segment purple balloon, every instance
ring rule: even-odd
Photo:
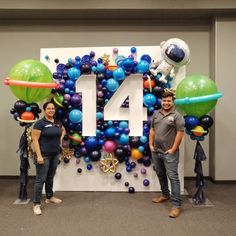
[[[150,182],[148,179],[144,179],[143,182],[144,187],[145,186],[149,186]]]
[[[71,97],[71,101],[70,102],[72,106],[76,106],[74,105],[78,106],[81,105],[81,100],[82,100],[80,95],[79,94],[75,94]]]

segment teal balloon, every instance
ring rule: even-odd
[[[41,61],[33,60],[24,60],[13,66],[9,73],[9,79],[12,80],[30,82],[52,83],[53,82],[53,78],[51,73],[47,66],[40,62]],[[10,86],[10,88],[13,94],[19,99],[24,101],[28,103],[35,103],[41,101],[48,97],[51,93],[52,88],[32,88],[26,87]]]
[[[179,110],[184,113],[188,115],[192,115],[198,117],[198,118],[210,112],[215,106],[217,102],[217,99],[212,100],[214,99],[211,98],[215,96],[214,95],[218,94],[216,85],[215,84],[211,79],[206,76],[202,75],[190,75],[183,79],[178,85],[176,89],[176,105]],[[181,101],[178,105],[178,100]]]

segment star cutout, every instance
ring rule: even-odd
[[[109,153],[109,154],[103,157],[104,158],[100,160],[101,168],[101,170],[105,173],[110,172],[108,173],[112,172],[112,173],[116,172],[117,166],[119,162],[116,158],[115,159],[111,153]]]
[[[104,64],[109,64],[110,58],[109,60],[110,56],[111,55],[107,55],[105,52],[102,57],[101,57]]]
[[[65,148],[63,149],[62,150],[62,157],[63,161],[65,158],[70,159],[73,157],[74,153],[75,152],[71,149],[69,148]]]

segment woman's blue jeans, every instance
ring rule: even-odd
[[[44,183],[45,183],[45,188],[46,198],[50,199],[53,195],[53,183],[54,175],[55,175],[59,160],[59,154],[54,154],[49,155],[43,155],[44,163],[45,164],[36,164],[36,175],[34,187],[34,195],[33,200],[34,204],[39,204],[41,203],[42,191]]]
[[[170,180],[171,186],[172,203],[174,207],[180,207],[181,205],[180,184],[178,172],[179,155],[179,151],[178,151],[173,154],[165,154],[157,152],[152,152],[152,158],[155,170],[159,180],[161,188],[162,194],[162,195],[167,197],[170,196],[170,192],[168,186],[168,179]]]

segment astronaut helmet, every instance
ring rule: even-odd
[[[189,63],[190,57],[190,51],[188,46],[183,40],[176,38],[171,38],[166,41],[161,43],[161,51],[163,59],[167,61],[170,64],[177,67],[185,65]]]

